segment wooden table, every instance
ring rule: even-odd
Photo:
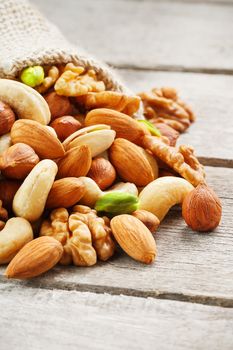
[[[208,181],[221,198],[223,207],[222,224],[211,234],[199,234],[191,232],[181,218],[180,212],[172,210],[156,234],[158,250],[158,260],[151,266],[144,266],[132,260],[123,254],[115,256],[111,261],[89,268],[57,267],[49,273],[32,281],[6,281],[1,275],[0,280],[1,297],[0,302],[0,349],[136,349],[185,350],[190,349],[233,350],[233,227],[232,213],[233,201],[233,8],[233,0],[180,1],[100,0],[33,0],[44,13],[61,28],[68,38],[117,68],[129,87],[136,92],[156,86],[170,85],[176,87],[184,99],[190,102],[197,114],[197,121],[179,141],[192,144],[206,167]]]

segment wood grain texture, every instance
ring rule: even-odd
[[[99,263],[95,266],[89,268],[57,267],[45,275],[30,281],[14,281],[10,283],[27,287],[34,286],[50,289],[54,288],[83,291],[89,291],[102,293],[107,292],[113,294],[122,294],[139,296],[180,300],[224,306],[233,307],[233,224],[232,217],[233,195],[232,191],[233,185],[233,170],[226,168],[208,168],[208,182],[216,191],[222,199],[223,209],[223,216],[221,225],[213,232],[208,234],[198,234],[191,231],[182,220],[179,210],[173,210],[161,225],[155,236],[158,249],[158,259],[152,266],[146,266],[131,259],[121,252],[107,263]],[[7,280],[1,275],[0,282],[8,284]],[[0,271],[3,275],[4,267]]]
[[[56,0],[32,0],[46,14],[49,19],[59,26],[69,40],[82,46],[91,53],[115,66],[127,66],[145,68],[174,69],[212,72],[212,71],[233,73],[233,48],[232,44],[233,30],[233,6],[227,5],[174,2],[108,0],[93,1],[89,0],[70,0],[66,1]]]
[[[106,294],[83,293],[67,291],[54,291],[37,289],[11,288],[7,286],[0,285],[1,296],[0,300],[1,316],[1,325],[0,329],[1,349],[15,350],[60,349],[114,350],[121,349],[134,350],[138,349],[183,350],[199,350],[206,349],[217,350],[221,349],[231,350],[233,346],[232,330],[233,326],[233,309],[226,309],[173,301],[167,301],[120,296],[113,296]]]
[[[197,116],[196,122],[190,127],[186,133],[182,134],[179,143],[190,144],[194,146],[197,154],[205,165],[226,166],[233,167],[233,107],[232,103],[233,99],[233,76],[189,73],[165,72],[151,72],[128,70],[120,70],[120,73],[127,85],[135,92],[148,91],[153,87],[170,86],[176,87],[182,98],[192,106]]]

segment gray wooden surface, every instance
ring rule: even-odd
[[[3,276],[4,267],[0,268],[0,305],[1,313],[0,336],[0,349],[89,349],[145,349],[178,350],[233,349],[233,223],[232,218],[233,196],[233,47],[233,0],[168,0],[164,1],[140,0],[32,0],[53,22],[57,23],[68,38],[116,67],[130,88],[136,92],[156,86],[169,85],[177,87],[182,97],[192,105],[198,117],[197,122],[181,137],[180,142],[193,144],[200,158],[207,166],[208,182],[220,196],[223,206],[223,217],[221,225],[211,234],[197,234],[188,229],[181,218],[179,209],[175,207],[162,224],[155,236],[158,248],[158,258],[153,266],[145,266],[135,262],[120,251],[111,261],[90,268],[58,267],[47,274],[31,281],[8,281]]]
[[[111,296],[107,294],[98,295],[91,293],[83,293],[72,291],[46,290],[27,288],[14,288],[9,284],[8,286],[0,285],[0,292],[2,296],[0,300],[1,316],[0,339],[4,339],[7,345],[6,349],[24,350],[29,348],[34,350],[43,349],[55,349],[59,350],[68,349],[86,349],[90,350],[97,349],[111,349],[115,350],[122,349],[155,349],[166,350],[170,349],[189,350],[206,349],[217,350],[221,349],[232,350],[233,344],[232,336],[233,322],[233,310],[188,303],[121,296]]]

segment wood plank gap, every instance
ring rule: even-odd
[[[198,67],[174,65],[163,65],[147,66],[147,67],[134,64],[114,64],[114,66],[112,62],[107,61],[107,64],[112,67],[117,69],[122,70],[128,69],[136,71],[157,72],[173,72],[190,73],[218,75],[233,75],[233,69],[223,68],[214,68]]]
[[[147,291],[139,290],[131,288],[127,288],[91,285],[89,284],[80,284],[68,282],[64,283],[54,281],[48,282],[44,285],[40,282],[35,279],[32,281],[15,281],[13,282],[16,287],[22,284],[22,286],[36,289],[39,288],[47,290],[63,290],[70,291],[89,292],[98,294],[102,294],[107,293],[111,295],[121,295],[137,297],[142,298],[152,298],[156,299],[169,300],[192,303],[229,308],[233,307],[233,298],[225,298],[216,296],[202,295],[195,295],[179,293],[174,293],[166,291],[161,291],[156,290],[152,291]],[[1,276],[0,281],[1,284],[6,284],[10,282],[7,279]],[[12,290],[12,283],[10,287]]]
[[[206,157],[198,156],[199,161],[205,166],[218,167],[229,168],[233,168],[233,159],[227,159],[215,158],[209,157],[211,158]]]

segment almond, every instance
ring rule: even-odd
[[[91,166],[92,159],[91,156],[91,152],[89,146],[85,145],[81,145],[70,149],[63,158],[59,160],[58,165],[58,178],[71,177],[75,177],[86,176]]]
[[[140,123],[139,123],[131,117],[123,113],[113,110],[104,108],[101,108],[90,111],[87,115],[85,121],[85,126],[89,126],[97,124],[105,124],[111,126],[111,129],[115,130],[117,138],[123,138],[140,145],[141,144],[141,140],[144,135],[150,135],[149,131]]]
[[[153,262],[156,256],[156,246],[154,238],[149,230],[140,220],[135,217],[131,215],[126,214],[122,214],[114,217],[110,223],[113,234],[118,243],[125,252],[131,257],[136,260],[144,263],[149,264]]]
[[[17,120],[14,124],[11,130],[11,138],[13,144],[20,143],[24,143],[32,147],[37,154],[41,158],[45,158],[52,159],[56,158],[63,157],[65,153],[63,146],[57,137],[45,126],[35,121],[31,120],[27,120],[23,119],[24,120]]]
[[[48,196],[46,204],[46,208],[52,209],[62,207],[67,208],[74,205],[75,204],[81,199],[85,192],[85,186],[83,182],[79,179],[75,177],[69,177],[55,181],[52,187]]]
[[[100,188],[101,190],[105,190],[107,188],[112,185],[116,178],[116,172],[114,168],[110,162],[108,160],[101,157],[100,157],[93,159],[90,170],[88,174],[88,177],[92,178],[97,184]]]
[[[26,244],[17,254],[10,263],[7,268],[4,275],[10,278],[25,279],[34,277],[40,275],[54,267],[60,259],[63,253],[63,247],[61,243],[57,240],[51,237],[45,236],[36,239]]]
[[[143,149],[129,141],[122,138],[117,138],[109,150],[109,154],[110,160],[119,175],[123,180],[131,182],[139,186],[145,186],[152,181],[158,176],[158,169],[156,161],[152,156]]]

